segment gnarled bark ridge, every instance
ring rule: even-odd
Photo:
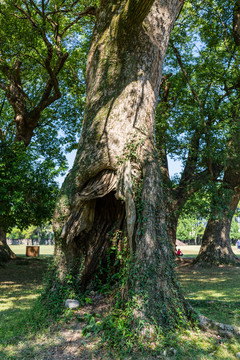
[[[79,275],[83,289],[88,286],[98,270],[99,262],[104,263],[110,243],[109,232],[119,229],[127,234],[130,251],[135,260],[128,282],[127,296],[138,303],[134,313],[136,318],[147,319],[151,323],[169,325],[178,323],[180,312],[185,319],[190,316],[190,310],[182,295],[175,278],[171,261],[172,249],[167,235],[160,169],[154,142],[154,119],[155,107],[159,89],[163,62],[171,30],[182,5],[180,0],[142,1],[103,2],[98,14],[87,63],[87,99],[83,127],[75,162],[62,187],[55,215],[55,226],[56,241],[55,256],[61,280],[70,271],[81,272]]]

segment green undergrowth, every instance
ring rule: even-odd
[[[240,353],[240,345],[239,338],[232,337],[227,338],[211,331],[207,332],[202,332],[196,327],[191,329],[190,326],[180,326],[179,329],[163,328],[154,327],[154,333],[149,329],[141,334],[141,329],[144,329],[146,324],[142,323],[135,324],[135,331],[132,325],[135,320],[133,314],[137,304],[129,303],[123,304],[118,304],[118,297],[115,297],[115,306],[104,318],[96,313],[87,314],[83,317],[78,317],[78,320],[86,323],[83,332],[84,336],[89,338],[94,337],[100,339],[99,344],[105,348],[109,357],[105,356],[106,359],[154,359],[158,358],[163,359],[202,359],[236,359],[236,354]],[[195,270],[190,267],[176,269],[185,294],[193,307],[198,313],[220,322],[237,326],[240,326],[240,293],[238,289],[239,279],[238,269],[231,267],[222,267],[207,269],[201,269]]]
[[[239,338],[224,338],[212,333],[182,327],[181,329],[173,331],[155,327],[154,336],[149,329],[139,336],[139,331],[145,324],[137,323],[138,332],[132,331],[134,303],[121,303],[122,297],[118,295],[124,284],[124,280],[129,263],[122,267],[118,267],[123,260],[124,250],[116,253],[117,249],[114,243],[109,252],[109,259],[117,253],[116,260],[113,264],[109,260],[106,268],[101,270],[107,282],[102,283],[100,277],[93,283],[94,295],[90,289],[84,294],[78,293],[78,287],[73,276],[69,273],[64,283],[60,285],[56,280],[56,273],[52,264],[48,272],[49,262],[47,258],[36,259],[22,258],[9,263],[0,268],[0,289],[1,295],[0,310],[0,360],[6,360],[51,359],[51,352],[54,346],[66,346],[61,339],[61,333],[66,326],[73,332],[82,329],[82,335],[77,345],[79,352],[76,359],[170,359],[188,360],[225,359],[229,360],[236,359],[236,354],[240,352]],[[195,270],[187,266],[177,268],[178,275],[185,294],[194,308],[200,313],[221,322],[240,326],[240,293],[238,288],[239,280],[238,269],[231,267],[224,267]],[[87,307],[87,311],[75,310],[66,310],[63,305],[66,298],[79,299],[82,309]],[[111,310],[101,314],[95,299],[99,296],[105,304],[113,303]],[[71,350],[65,349],[65,359],[71,358]],[[112,265],[120,269],[111,275]],[[43,288],[43,278],[46,282]]]
[[[98,346],[93,353],[94,358],[100,349],[105,355],[100,359],[169,359],[190,360],[194,359],[203,360],[209,359],[220,360],[228,359],[226,360],[236,359],[236,355],[240,350],[239,339],[232,338],[232,339],[223,338],[210,332],[202,332],[196,329],[192,330],[187,329],[179,331],[159,332],[154,339],[149,336],[143,338],[142,342],[135,338],[131,330],[126,326],[129,322],[125,320],[126,313],[121,319],[117,313],[115,320],[113,313],[102,321],[100,315],[95,314],[87,314],[82,318],[78,318],[79,321],[87,323],[83,330],[84,339],[85,338],[98,340]]]

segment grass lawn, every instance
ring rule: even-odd
[[[40,245],[40,249],[39,254],[40,252],[40,258],[42,255],[47,256],[52,256],[54,251],[54,246],[52,245]],[[26,252],[26,245],[10,245],[11,250],[17,255],[20,256],[25,256]]]
[[[239,285],[240,279],[240,268],[225,266],[210,268],[195,269],[190,267],[179,266],[177,272],[179,276],[179,280],[182,286],[185,295],[190,301],[192,305],[199,313],[217,321],[224,323],[226,323],[240,327],[240,289]],[[184,258],[192,258],[197,256],[197,255],[201,246],[190,245],[186,246],[182,246],[180,250],[184,253]],[[240,252],[234,245],[232,248],[235,254],[240,258]]]
[[[240,327],[240,289],[239,285],[240,281],[240,268],[228,266],[196,269],[189,267],[180,266],[177,269],[178,276],[184,292],[185,297],[190,300],[191,304],[199,313],[217,321],[233,325]]]
[[[199,251],[200,247],[199,245],[186,245],[188,246],[184,246],[180,247],[184,255],[184,257],[196,257]],[[49,256],[53,255],[54,250],[54,246],[52,245],[40,245],[40,258],[42,255]],[[26,252],[26,246],[24,245],[10,245],[10,247],[15,254],[19,256],[25,256]],[[239,256],[240,258],[240,251],[238,250],[237,250],[236,246],[233,246],[232,248],[235,254]]]
[[[200,249],[200,245],[188,245],[184,246],[179,246],[176,248],[180,248],[183,253],[184,257],[196,257],[198,254]],[[235,254],[239,257],[240,257],[240,251],[235,247],[237,246],[232,246],[232,249]]]
[[[32,258],[22,257],[1,266],[0,267],[0,349],[0,360],[10,359],[15,360],[14,355],[12,358],[10,355],[13,349],[28,335],[29,311],[33,306],[35,301],[39,295],[42,288],[43,280],[48,268],[49,256],[43,256],[42,254],[41,258]],[[8,356],[6,356],[5,349],[9,349]]]
[[[65,356],[52,356],[50,351],[57,343],[63,347],[61,337],[63,333],[60,328],[60,333],[50,333],[51,326],[40,331],[37,324],[32,323],[29,318],[31,309],[42,288],[43,278],[46,273],[49,261],[52,257],[53,251],[53,246],[40,246],[40,255],[37,259],[24,257],[26,246],[10,246],[16,254],[20,255],[19,259],[10,262],[0,268],[0,360],[47,360],[54,359],[58,360],[77,359],[89,360],[94,358],[108,360],[121,359],[121,357],[98,357],[93,354],[91,349],[87,348],[90,340],[80,336],[78,347],[83,346],[83,354],[87,352],[88,356],[71,357],[71,351]],[[235,267],[227,266],[206,269],[195,269],[183,264],[177,267],[177,271],[185,296],[198,312],[220,322],[240,326],[240,290],[239,286],[240,274],[240,269]],[[240,351],[240,345],[238,339],[222,339],[214,338],[211,334],[187,333],[179,339],[179,343],[171,338],[166,341],[167,346],[177,347],[178,355],[166,357],[159,357],[160,359],[199,360],[213,359],[218,360],[231,360],[236,359],[235,355]],[[193,257],[197,255],[200,246],[186,246],[181,248],[185,257]],[[156,359],[156,357],[135,357],[137,360]],[[70,338],[73,333],[71,329],[69,333]],[[133,357],[126,357],[126,359],[133,359]]]

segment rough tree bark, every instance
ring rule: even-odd
[[[62,187],[55,215],[54,227],[56,240],[55,257],[61,280],[70,270],[81,271],[80,277],[83,290],[88,286],[97,271],[100,259],[103,265],[110,244],[108,232],[119,229],[127,234],[130,251],[135,258],[134,269],[129,276],[127,296],[131,293],[138,304],[135,316],[160,324],[177,324],[182,312],[184,318],[190,317],[190,309],[183,297],[176,281],[171,261],[172,250],[167,236],[161,177],[154,137],[154,117],[156,101],[158,96],[163,62],[171,30],[182,5],[180,0],[141,1],[102,1],[97,18],[87,62],[87,96],[84,122],[75,162]]]
[[[0,262],[5,262],[16,257],[16,256],[12,251],[8,245],[6,239],[6,233],[2,230],[4,229],[0,228]]]

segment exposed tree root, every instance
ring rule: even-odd
[[[236,258],[232,258],[231,260],[219,259],[210,261],[198,260],[197,259],[192,261],[192,266],[197,267],[205,267],[203,268],[210,267],[214,267],[223,265],[230,266],[234,266],[239,267],[240,265],[240,261]]]
[[[212,330],[216,332],[221,336],[227,337],[229,338],[233,337],[240,336],[240,327],[238,327],[221,323],[217,322],[206,317],[201,315],[199,315],[199,328],[206,331],[207,330]]]

